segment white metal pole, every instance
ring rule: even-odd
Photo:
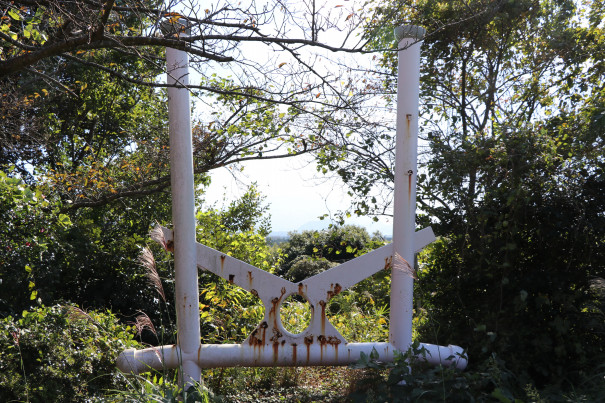
[[[189,89],[169,87],[168,92],[172,202],[172,212],[174,232],[175,285],[178,340],[182,359],[180,382],[186,387],[201,380],[201,370],[197,363],[197,352],[200,345],[200,328],[198,278],[196,265],[194,184],[190,103]],[[167,48],[166,53],[168,84],[188,85],[188,54],[184,51]],[[180,32],[181,36],[187,35]]]
[[[420,59],[421,42],[426,30],[419,26],[397,26],[395,33],[400,51],[398,55],[399,60],[398,67],[396,137],[396,158],[395,163],[393,241],[394,263],[392,273],[390,307],[390,332],[389,336],[391,344],[400,351],[406,351],[412,343],[413,297],[413,278],[400,266],[409,264],[413,270],[414,260],[414,243],[417,169],[417,150]],[[406,262],[396,262],[400,256]]]

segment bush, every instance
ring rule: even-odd
[[[40,307],[30,311],[24,311],[21,318],[17,319],[10,316],[0,321],[0,401],[12,401],[65,402],[91,400],[102,397],[107,390],[124,387],[123,377],[116,376],[117,371],[115,363],[118,355],[123,349],[140,346],[133,338],[134,334],[129,327],[122,326],[112,313],[85,312],[73,305],[56,305],[48,307]]]

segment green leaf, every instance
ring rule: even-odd
[[[68,216],[64,214],[60,214],[59,216],[58,223],[60,226],[65,227],[71,226],[72,224],[71,220],[70,220],[69,216]]]
[[[13,19],[19,21],[21,20],[21,18],[20,14],[16,11],[11,9],[11,10],[8,11],[9,16]]]

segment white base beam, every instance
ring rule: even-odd
[[[271,367],[278,366],[282,367],[301,366],[342,366],[351,364],[358,361],[362,352],[368,355],[375,349],[379,356],[379,360],[383,362],[393,362],[395,349],[390,343],[352,343],[338,344],[318,343],[302,345],[289,345],[284,343],[271,346],[236,344],[204,344],[199,347],[195,357],[182,357],[179,348],[173,345],[149,348],[141,350],[127,349],[118,356],[117,367],[123,372],[142,373],[153,369],[158,370],[165,368],[176,368],[183,359],[197,362],[200,368],[239,367]],[[419,346],[427,350],[425,359],[429,364],[436,365],[452,366],[460,370],[466,369],[467,360],[461,347],[450,345],[446,347],[423,343]]]

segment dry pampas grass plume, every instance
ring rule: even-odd
[[[153,254],[149,248],[145,246],[139,256],[139,262],[146,270],[146,274],[148,283],[155,288],[155,289],[166,303],[165,295],[160,277],[157,271],[156,263]]]
[[[393,265],[393,269],[402,271],[411,277],[415,280],[419,279],[416,277],[416,273],[414,269],[407,260],[397,253],[396,254],[395,252],[392,267]]]

